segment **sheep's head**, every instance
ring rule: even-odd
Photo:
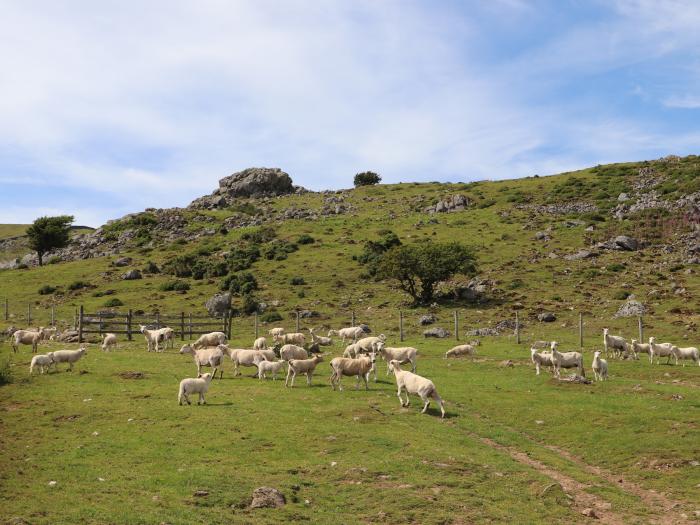
[[[631,342],[631,343],[633,346],[638,344],[638,341],[636,339],[632,339]]]
[[[381,341],[385,342],[386,340],[386,335],[384,334],[379,334],[378,337]]]
[[[396,360],[391,360],[389,363],[389,368],[391,372],[393,372],[401,370],[400,367],[400,363]]]
[[[556,341],[551,341],[550,346],[550,347],[552,351],[556,350],[558,346],[558,342]]]
[[[609,329],[607,328],[603,328],[603,335],[606,336],[608,335]]]
[[[182,346],[179,352],[181,354],[185,354],[190,353],[192,352],[192,348],[191,346],[186,344]]]
[[[654,344],[655,342],[655,337],[649,337],[649,344]]]
[[[601,353],[600,351],[595,351],[594,354],[594,359],[596,359],[600,357]]]
[[[211,373],[204,373],[206,374],[201,374],[197,377],[203,379],[208,383],[211,381],[212,377],[213,377]]]

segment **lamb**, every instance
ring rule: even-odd
[[[608,365],[606,360],[600,358],[601,352],[599,351],[595,351],[593,360],[592,367],[596,381],[600,380],[601,381],[606,380],[608,376]]]
[[[181,354],[192,354],[193,356],[194,362],[197,367],[197,372],[198,376],[201,375],[201,369],[203,366],[213,368],[213,373],[212,375],[215,379],[218,368],[221,367],[220,380],[223,376],[223,367],[224,351],[219,347],[213,347],[197,349],[193,348],[193,346],[187,344],[182,346],[179,352]]]
[[[285,361],[290,361],[291,359],[295,359],[300,360],[308,358],[308,354],[305,349],[295,345],[291,344],[286,344],[281,347],[279,354],[281,359]]]
[[[272,361],[264,360],[258,363],[258,377],[260,380],[265,379],[268,372],[272,374],[273,381],[276,379],[276,375],[281,369],[282,371],[287,364],[287,361]]]
[[[38,344],[42,337],[41,331],[18,330],[12,334],[12,343],[13,351],[16,353],[20,344],[28,345],[32,345],[32,353],[36,353]]]
[[[285,333],[285,329],[281,327],[277,327],[273,328],[268,331],[269,335],[273,337],[274,340],[276,340]]]
[[[165,342],[167,347],[168,340],[170,343],[170,348],[173,348],[174,346],[175,333],[173,329],[168,327],[164,327],[157,330],[160,334],[160,340]]]
[[[552,360],[555,377],[560,378],[560,368],[579,368],[579,375],[585,378],[585,371],[583,365],[583,358],[581,353],[577,352],[568,352],[560,353],[557,349],[557,344],[554,340],[551,344]]]
[[[253,345],[253,349],[258,350],[267,350],[268,346],[267,345],[267,341],[265,337],[260,337],[256,339],[255,338]]]
[[[87,355],[87,350],[85,346],[81,346],[78,350],[62,350],[51,352],[47,354],[52,360],[57,371],[58,370],[57,363],[69,363],[69,371],[73,371],[73,364],[79,360],[85,355]]]
[[[48,328],[40,327],[39,331],[41,335],[41,340],[47,341],[52,339],[57,333],[57,329],[56,327],[52,327]]]
[[[416,373],[417,361],[417,357],[418,349],[411,347],[386,347],[382,346],[380,350],[380,354],[387,364],[387,368],[386,375],[388,376],[390,372],[389,365],[390,361],[395,360],[399,362],[400,364],[411,363],[413,373]]]
[[[632,339],[631,342],[630,347],[636,358],[639,353],[645,353],[649,355],[650,363],[652,360],[651,346],[647,343],[639,343],[636,339]]]
[[[353,327],[343,328],[339,330],[329,330],[328,334],[327,334],[329,338],[335,335],[335,336],[340,337],[343,343],[348,339],[352,339],[353,342],[357,342],[357,341],[364,336],[365,332],[363,328],[358,326]]]
[[[32,375],[35,367],[39,367],[41,375],[42,373],[43,375],[46,369],[47,374],[50,368],[53,363],[53,358],[49,355],[45,355],[39,354],[32,357],[30,367],[29,374]]]
[[[424,403],[424,407],[421,413],[426,413],[429,406],[431,397],[439,404],[441,412],[441,417],[445,418],[444,402],[439,395],[433,382],[428,379],[410,372],[401,370],[400,365],[397,361],[390,361],[389,365],[391,370],[394,372],[398,388],[397,393],[402,407],[408,407],[410,403],[409,394],[415,394],[419,395]],[[402,390],[406,390],[406,401],[404,402],[401,397]]]
[[[108,351],[110,347],[117,348],[117,338],[116,334],[110,333],[106,333],[103,337],[103,342],[101,346],[103,351]]]
[[[689,347],[681,348],[674,346],[672,348],[672,354],[675,359],[675,363],[677,366],[679,358],[682,360],[690,359],[697,363],[700,367],[700,351],[695,347]],[[682,363],[684,367],[686,363]]]
[[[230,351],[231,360],[234,364],[234,376],[237,376],[241,374],[240,370],[240,366],[258,367],[259,363],[266,360],[266,359],[262,352],[257,350],[241,349],[234,349]],[[257,371],[253,376],[254,378],[257,374]]]
[[[551,352],[538,352],[538,348],[531,348],[531,360],[535,366],[536,370],[536,375],[540,375],[540,368],[545,366],[550,367],[550,372],[553,366],[552,357]]]
[[[285,345],[288,344],[292,344],[302,346],[305,342],[305,338],[304,334],[296,332],[298,333],[291,333],[283,334],[275,339]]]
[[[164,340],[164,333],[161,331],[164,329],[156,330],[150,330],[144,325],[140,325],[140,331],[143,335],[147,343],[147,351],[149,352],[153,351],[160,352],[159,343]]]
[[[368,379],[371,371],[375,368],[376,354],[372,353],[368,355],[362,355],[355,359],[349,358],[337,357],[331,360],[330,365],[332,369],[332,373],[329,380],[334,391],[337,384],[341,392],[343,390],[341,382],[342,376],[357,376],[356,389],[359,389],[360,379],[364,380],[366,390],[368,390]]]
[[[609,329],[604,327],[603,332],[603,339],[606,356],[610,355],[609,353],[612,348],[613,356],[620,356],[622,352],[626,351],[627,347],[627,344],[625,339],[619,336],[609,335]]]
[[[657,359],[657,365],[659,362],[659,357],[668,356],[667,364],[670,364],[670,359],[672,355],[672,351],[673,345],[670,343],[656,343],[654,337],[649,337],[650,353],[650,359],[653,364],[653,358],[656,357]]]
[[[313,373],[318,363],[323,360],[323,356],[321,354],[317,354],[309,359],[289,359],[287,376],[285,382],[285,386],[293,387],[295,378],[297,374],[306,374],[307,378],[307,385],[310,386]],[[290,376],[291,378],[291,384],[290,381]]]
[[[329,337],[317,336],[314,332],[314,328],[308,328],[312,339],[312,342],[317,344],[321,346],[330,346],[333,344],[333,340]]]
[[[213,377],[211,373],[207,373],[203,375],[200,375],[196,378],[187,378],[182,380],[179,385],[178,402],[179,406],[183,404],[183,400],[187,402],[187,404],[191,404],[188,396],[191,394],[197,393],[199,396],[197,404],[206,404],[204,395],[208,390],[210,384]]]
[[[226,335],[222,332],[213,332],[201,335],[191,346],[196,349],[207,347],[215,347],[219,345],[224,345],[227,343],[227,339]]]
[[[458,345],[452,348],[445,353],[445,358],[456,357],[460,357],[464,355],[469,355],[474,356],[477,350],[470,344],[464,344],[462,345]]]

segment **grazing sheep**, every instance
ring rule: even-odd
[[[350,358],[338,357],[331,360],[330,365],[332,369],[332,373],[330,377],[330,381],[333,391],[338,386],[340,391],[343,390],[341,382],[342,376],[357,376],[356,389],[359,389],[360,379],[364,380],[366,390],[368,390],[368,379],[371,371],[375,368],[376,354],[372,353],[368,355],[362,355],[355,359]]]
[[[601,381],[606,380],[608,376],[608,365],[606,360],[600,358],[601,352],[595,350],[592,364],[592,368],[594,373],[594,377],[596,381],[600,380]]]
[[[179,406],[183,404],[183,400],[190,404],[189,394],[197,393],[199,396],[197,404],[206,404],[204,394],[207,392],[213,376],[211,373],[205,373],[204,375],[200,375],[196,378],[187,378],[182,380],[179,385],[178,402]]]
[[[30,365],[29,374],[32,375],[35,367],[39,367],[41,375],[45,373],[45,369],[47,373],[53,363],[53,357],[49,355],[36,354],[38,355],[33,356]]]
[[[636,339],[632,339],[631,342],[630,347],[634,355],[638,358],[638,354],[645,353],[649,355],[650,363],[652,359],[651,346],[647,343],[639,343]]]
[[[445,353],[445,358],[456,357],[460,357],[464,355],[468,355],[472,356],[476,354],[475,348],[470,344],[464,344],[462,345],[458,345],[452,348]]]
[[[276,340],[285,333],[285,329],[280,327],[271,328],[268,332],[269,335],[273,337],[273,340]]]
[[[353,358],[357,357],[358,354],[356,346],[356,342],[352,344],[348,345],[347,346],[343,353],[343,357],[349,358]]]
[[[112,345],[116,351],[117,345],[117,338],[116,334],[110,333],[106,333],[103,337],[103,341],[101,347],[103,351],[108,351]]]
[[[288,364],[286,361],[272,361],[264,360],[258,363],[258,377],[260,380],[265,379],[267,373],[272,373],[273,380],[277,379],[276,378],[276,374],[281,370]]]
[[[267,345],[267,341],[265,337],[257,337],[259,338],[255,339],[253,345],[253,349],[258,350],[267,350],[268,346]]]
[[[317,354],[309,359],[289,359],[287,376],[285,382],[285,386],[293,387],[295,378],[297,374],[306,374],[307,378],[307,385],[310,386],[313,373],[318,363],[323,360],[323,356],[321,354]],[[290,376],[291,378],[291,384],[290,381]]]
[[[389,365],[391,370],[394,372],[398,388],[397,393],[402,407],[407,407],[410,405],[409,394],[418,394],[425,405],[421,413],[426,413],[429,406],[431,397],[439,404],[441,412],[441,417],[445,418],[444,402],[439,395],[433,382],[428,379],[410,372],[401,370],[400,365],[397,361],[390,361]],[[402,390],[406,390],[406,401],[404,402],[401,397]]]
[[[328,334],[327,334],[329,338],[335,335],[340,338],[343,343],[350,338],[354,343],[364,336],[365,332],[363,328],[358,326],[353,327],[343,328],[339,330],[329,330]]]
[[[212,375],[215,379],[218,368],[221,367],[220,379],[223,377],[223,369],[224,351],[219,347],[213,347],[196,349],[187,344],[182,346],[179,352],[181,354],[192,354],[193,356],[194,362],[197,367],[197,374],[201,376],[201,369],[203,366],[213,368],[213,373]]]
[[[569,369],[570,368],[578,368],[580,376],[585,377],[585,373],[582,354],[578,352],[566,352],[560,353],[557,349],[557,344],[554,340],[551,344],[552,360],[555,375],[558,379],[560,376],[560,369],[563,368]]]
[[[308,358],[308,354],[306,350],[302,347],[291,344],[286,344],[281,347],[279,354],[281,359],[285,361],[290,361],[291,359],[295,359],[300,360]]]
[[[413,373],[416,373],[417,363],[417,357],[418,349],[411,347],[387,347],[381,346],[380,353],[381,357],[387,362],[387,368],[386,375],[388,376],[390,372],[389,365],[390,361],[395,360],[399,362],[400,364],[411,363]],[[375,371],[375,382],[376,380],[376,369]]]
[[[625,339],[619,336],[609,335],[609,328],[603,328],[603,339],[606,356],[610,355],[610,351],[612,348],[613,356],[620,356],[622,352],[626,351],[627,347],[627,344]]]
[[[55,369],[58,370],[57,363],[68,363],[69,365],[68,371],[73,371],[73,364],[79,360],[85,355],[87,355],[87,350],[85,346],[81,346],[78,350],[62,350],[51,352],[47,354],[53,361]]]
[[[535,366],[536,370],[536,375],[540,375],[540,368],[546,366],[550,368],[551,372],[553,368],[552,356],[551,352],[538,352],[538,349],[534,348],[531,348],[531,360]]]
[[[196,349],[207,347],[215,347],[219,345],[224,345],[227,343],[227,339],[226,335],[222,332],[213,332],[201,335],[191,346]]]
[[[312,339],[312,343],[316,343],[320,346],[330,346],[333,344],[333,340],[329,337],[325,337],[316,335],[313,328],[308,328]]]
[[[17,353],[19,344],[31,345],[33,354],[37,352],[37,346],[42,337],[41,331],[18,330],[13,333],[12,338],[13,336],[12,343],[13,351]]]
[[[672,354],[675,359],[675,364],[677,365],[679,359],[684,360],[690,359],[697,363],[700,367],[700,351],[695,347],[689,347],[681,348],[674,346],[672,348]],[[684,361],[681,365],[685,366]]]
[[[378,336],[374,337],[366,337],[361,339],[355,343],[356,353],[361,354],[368,354],[374,352],[375,354],[380,352],[380,348],[385,344],[386,337],[383,333]]]
[[[670,343],[656,343],[654,337],[649,337],[650,353],[650,358],[652,363],[655,356],[658,365],[659,363],[659,357],[668,357],[666,364],[670,364],[670,359],[672,355],[672,351],[673,345]]]
[[[246,349],[232,349],[230,352],[230,356],[234,366],[234,376],[241,375],[240,368],[241,366],[252,367],[258,367],[259,363],[266,360],[266,358],[262,351]],[[252,377],[257,376],[257,369],[256,371]]]
[[[302,346],[305,344],[305,338],[304,334],[296,332],[298,333],[289,333],[283,334],[275,339],[280,342],[284,345],[288,344],[292,344]]]

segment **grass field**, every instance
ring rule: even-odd
[[[28,378],[29,351],[10,356],[14,383],[2,387],[1,519],[20,517],[31,523],[278,523],[282,521],[320,523],[376,522],[381,523],[582,523],[590,519],[579,512],[592,506],[605,523],[676,523],[700,508],[698,453],[699,368],[611,361],[611,381],[592,385],[557,384],[547,373],[537,377],[527,359],[527,349],[506,338],[485,339],[476,359],[446,361],[440,357],[453,342],[408,340],[420,350],[419,373],[433,379],[447,405],[447,419],[440,420],[437,408],[422,416],[417,398],[407,410],[398,406],[393,379],[385,376],[385,363],[378,363],[379,381],[368,391],[355,391],[350,377],[343,393],[330,391],[327,363],[322,363],[310,389],[301,380],[290,390],[282,382],[231,376],[232,366],[227,362],[224,379],[212,382],[207,406],[177,406],[177,382],[196,371],[189,355],[146,353],[140,341],[105,354],[94,345],[75,370]],[[274,486],[285,494],[289,503],[280,510],[245,509],[247,499],[257,486]],[[145,379],[123,379],[120,372],[143,371]],[[512,369],[498,366],[506,358],[516,362]],[[209,492],[206,497],[193,496],[198,489]],[[11,351],[3,345],[3,360]]]

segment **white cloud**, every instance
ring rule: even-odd
[[[664,105],[671,108],[694,109],[700,108],[700,95],[693,95],[690,94],[686,95],[674,95],[670,96],[663,101]]]

